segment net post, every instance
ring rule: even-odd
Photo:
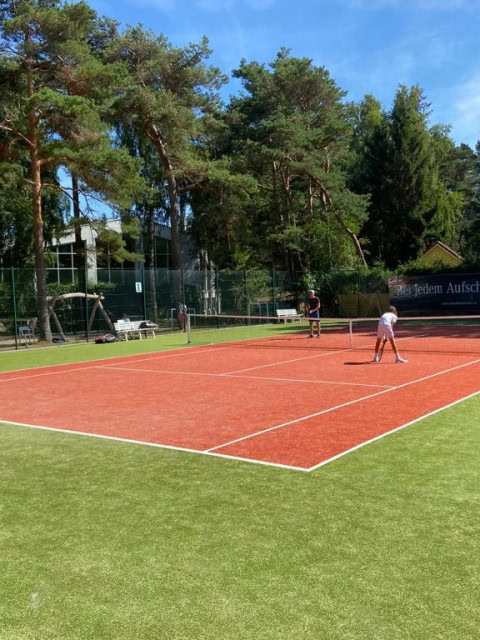
[[[351,319],[349,319],[349,337],[350,347],[352,350],[354,346],[353,335],[353,320]]]
[[[187,312],[186,316],[186,320],[185,325],[187,337],[187,344],[191,344],[191,314]]]

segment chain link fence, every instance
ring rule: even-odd
[[[215,313],[266,316],[274,315],[277,308],[298,307],[302,304],[304,295],[298,288],[297,279],[288,279],[285,273],[273,270],[243,271],[145,269],[140,265],[133,269],[97,269],[95,281],[85,273],[70,269],[47,269],[47,294],[49,303],[51,324],[54,340],[71,342],[89,340],[101,333],[111,332],[113,323],[127,316],[131,321],[150,320],[166,331],[178,331],[177,311],[180,302],[184,302],[192,313],[217,314]],[[13,349],[38,340],[35,275],[34,269],[0,268],[0,349]]]
[[[304,311],[308,289],[313,288],[319,293],[322,305],[322,315],[328,317],[363,317],[376,316],[385,310],[389,304],[393,280],[399,276],[376,271],[337,271],[292,277],[285,272],[274,270],[193,270],[144,269],[141,264],[132,269],[97,269],[95,281],[83,273],[70,269],[48,269],[47,274],[47,292],[52,310],[51,326],[56,340],[80,341],[93,339],[99,333],[113,332],[113,322],[126,317],[133,321],[150,320],[166,331],[178,331],[177,311],[180,302],[184,302],[192,313],[274,316],[278,309],[293,308],[300,312]],[[38,337],[36,302],[35,273],[33,269],[0,268],[0,349],[12,349],[23,345],[28,337],[35,342]]]

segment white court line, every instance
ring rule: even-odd
[[[260,365],[236,371],[227,372],[221,375],[227,376],[238,373],[242,373],[253,370],[268,367],[305,360],[343,353],[369,350],[373,350],[376,342],[372,342],[372,344],[356,348],[355,347],[341,350],[333,349],[324,353],[317,354],[313,356],[306,356],[298,358]],[[405,338],[400,338],[396,339],[396,342],[412,339],[409,337]],[[416,336],[416,338],[425,336],[429,334],[424,334],[422,335]],[[321,344],[317,343],[319,346],[321,349]]]
[[[47,369],[60,367],[64,367],[71,365],[85,364],[95,362],[99,363],[114,360],[127,360],[133,357],[142,355],[141,353],[128,355],[117,355],[96,359],[98,360],[90,360],[44,365],[32,367],[28,367],[5,371],[0,371],[0,376],[4,374],[42,369]],[[169,357],[199,353],[201,353],[209,347],[213,347],[212,343],[207,345],[198,345],[174,347],[156,352],[156,356],[144,358],[146,360],[154,359],[164,353],[169,354],[164,357]],[[34,350],[51,349],[54,347],[41,347]],[[94,344],[92,343],[83,343],[80,345],[67,345],[70,346],[85,346],[85,344]],[[208,349],[212,351],[228,348],[222,346],[217,349]],[[59,348],[63,349],[68,348],[60,345]],[[20,353],[16,350],[11,353]],[[200,348],[203,351],[195,351]],[[150,352],[146,352],[145,355],[149,355]],[[172,350],[176,353],[170,354]],[[20,352],[27,353],[25,350]],[[141,358],[138,361],[144,360]]]
[[[231,371],[222,374],[220,375],[226,376],[250,371],[258,369],[280,365],[294,362],[312,359],[352,351],[352,349],[348,349],[340,350],[334,350],[324,353],[318,354],[311,356],[305,356],[298,358],[280,361],[272,363],[265,364],[247,368],[241,370]]]
[[[115,367],[116,363],[104,362],[110,360],[125,360],[131,364],[153,360],[166,359],[188,355],[202,355],[206,352],[208,353],[216,351],[225,350],[241,341],[237,341],[232,343],[220,343],[222,346],[211,348],[214,345],[202,345],[191,347],[180,347],[173,353],[169,353],[170,350],[158,352],[153,356],[131,360],[136,354],[121,356],[112,356],[105,359],[80,361],[72,363],[49,365],[0,372],[0,384],[1,383],[58,374],[59,373],[69,373],[84,370],[107,367]],[[228,375],[245,372],[251,370],[304,360],[347,352],[360,351],[364,347],[357,349],[333,350],[328,352],[300,358],[261,365],[237,371],[229,372],[220,375]],[[98,363],[88,367],[76,367],[72,369],[63,369],[60,371],[48,371],[43,373],[7,378],[1,377],[4,374],[42,369],[49,369],[73,365],[86,364],[91,362]],[[167,352],[169,355],[162,355]],[[106,364],[98,364],[102,362]]]
[[[307,469],[309,473],[352,452],[387,436],[404,429],[420,421],[432,416],[458,404],[476,396],[480,395],[480,391],[477,391],[435,410],[421,416],[411,421],[368,440],[348,449],[341,453],[336,455],[313,466]]]
[[[321,384],[341,385],[348,386],[355,386],[366,387],[383,388],[387,389],[392,388],[392,385],[386,385],[362,383],[345,382],[339,381],[317,380],[300,379],[259,376],[251,376],[231,375],[233,379],[237,378],[255,380],[267,380],[304,383]],[[224,373],[220,376],[226,377]]]
[[[306,472],[311,472],[326,464],[335,460],[353,451],[385,436],[407,427],[428,417],[444,410],[479,394],[480,392],[475,392],[441,408],[424,415],[408,423],[383,434],[354,447],[314,466],[307,468],[290,465],[275,463],[226,454],[214,453],[213,450],[204,450],[204,451],[170,445],[164,445],[143,441],[78,431],[30,424],[0,419],[0,424],[5,424],[8,426],[15,426],[66,434],[78,435],[88,437],[142,445],[161,449],[179,451],[237,461],[284,469]],[[461,366],[467,366],[475,363],[473,362]]]
[[[18,380],[35,378],[44,376],[61,374],[66,373],[70,373],[78,371],[87,371],[92,369],[113,367],[116,363],[98,364],[104,360],[92,361],[84,361],[85,363],[92,362],[98,363],[87,367],[77,367],[70,369],[65,369],[54,371],[49,371],[36,374],[0,379],[0,383],[4,383]],[[194,355],[196,354],[203,355],[204,351],[200,352],[188,352],[182,351],[182,353],[176,353],[165,356],[159,356],[159,355],[146,358],[141,358],[137,360],[129,360],[128,362],[132,364],[140,362],[163,359],[167,359],[184,355]],[[61,365],[54,365],[42,367],[41,368],[65,367],[71,364],[83,364],[83,362],[77,363],[69,363]],[[222,350],[226,347],[221,347],[208,350],[208,352]],[[23,369],[17,371],[24,371],[35,370],[38,368],[35,367],[30,369]],[[0,372],[0,377],[2,373],[14,373],[15,371]],[[119,358],[129,358],[132,356],[120,356]],[[111,359],[117,359],[116,357]]]
[[[272,431],[316,417],[363,401],[384,394],[445,374],[465,367],[480,363],[480,359],[450,368],[446,370],[439,372],[399,385],[338,405],[288,422],[273,426],[228,442],[210,449],[207,451],[214,451],[263,434]]]
[[[305,472],[309,471],[307,468],[246,458],[235,456],[215,453],[205,450],[198,450],[185,447],[181,447],[170,445],[165,445],[144,441],[92,433],[74,430],[43,426],[0,419],[0,424],[5,424],[9,426],[25,427],[37,430],[48,431],[59,433],[66,435],[70,434],[100,439],[109,440],[152,447],[161,449],[185,452],[224,459],[246,462],[272,467]]]
[[[300,379],[259,376],[247,376],[227,374],[221,373],[195,372],[168,370],[133,368],[123,367],[112,365],[101,367],[109,370],[113,370],[148,373],[153,373],[173,375],[205,376],[210,377],[240,379],[271,381],[294,382],[303,383],[324,384],[354,386],[383,388],[392,388],[392,385],[387,385],[360,383],[356,383],[339,381],[317,380]]]

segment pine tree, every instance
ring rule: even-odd
[[[54,182],[45,181],[44,172],[62,166],[75,173],[83,183],[86,195],[112,198],[120,204],[126,204],[128,193],[139,186],[135,179],[138,167],[126,152],[112,148],[99,106],[103,102],[105,94],[121,81],[121,70],[113,65],[106,66],[91,56],[87,42],[89,34],[95,31],[96,14],[86,3],[64,4],[57,0],[3,0],[1,6],[0,37],[0,71],[4,87],[0,99],[0,129],[6,132],[12,144],[26,149],[29,157],[29,183],[31,191],[38,322],[41,339],[51,340],[51,334],[46,293],[44,218],[42,196],[49,190],[66,190]]]
[[[123,121],[123,127],[131,126],[152,145],[160,160],[168,194],[168,212],[171,228],[172,266],[177,270],[181,267],[180,242],[181,220],[181,196],[194,190],[206,188],[210,181],[216,178],[216,166],[203,151],[204,123],[210,113],[218,107],[218,97],[216,92],[226,80],[217,68],[208,66],[206,62],[210,54],[206,37],[200,43],[181,48],[175,47],[162,35],[158,36],[139,27],[128,27],[123,35],[112,38],[105,48],[104,54],[105,60],[124,63],[129,71],[130,85],[116,105],[116,121]]]
[[[319,267],[319,246],[328,244],[332,236],[346,236],[360,264],[366,264],[357,234],[365,217],[366,199],[351,192],[346,183],[346,162],[349,152],[349,141],[352,131],[348,116],[348,109],[342,101],[346,93],[338,87],[325,68],[314,66],[309,59],[292,57],[287,49],[282,49],[268,69],[257,62],[243,62],[233,75],[241,79],[246,93],[232,100],[230,107],[232,119],[236,115],[237,125],[233,127],[233,136],[238,141],[233,151],[243,158],[244,171],[254,175],[257,181],[258,195],[252,204],[252,224],[264,234],[263,241],[269,246],[274,263],[279,261],[288,272]]]
[[[369,217],[363,231],[370,244],[371,260],[382,260],[389,267],[395,268],[400,264],[416,258],[419,252],[424,246],[426,236],[436,213],[440,191],[437,163],[427,123],[428,109],[421,89],[416,86],[409,89],[402,85],[397,92],[391,112],[386,114],[370,128],[363,152],[363,165],[357,173],[356,189],[361,193],[370,193]]]

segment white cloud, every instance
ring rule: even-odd
[[[474,10],[480,8],[480,0],[418,0],[418,2],[413,2],[414,6],[418,4],[419,8],[424,10],[443,11],[470,10]]]
[[[428,97],[430,85],[425,81],[431,73],[436,74],[442,73],[451,60],[455,58],[460,42],[446,36],[443,30],[433,31],[429,33],[423,30],[413,30],[405,37],[386,46],[367,52],[358,51],[350,55],[346,47],[334,58],[324,62],[340,85],[348,90],[352,99],[359,99],[366,93],[372,93],[388,107],[399,84],[411,85],[418,84],[424,88]]]
[[[256,11],[266,10],[272,8],[277,0],[193,0],[193,6],[207,13],[232,12],[236,9],[245,5],[250,9]],[[186,3],[186,0],[136,0],[141,5],[151,6],[158,10],[167,13],[172,13],[175,11],[180,11]]]
[[[247,4],[250,9],[257,10],[263,10],[271,8],[275,3],[276,0],[196,0],[195,3],[199,8],[209,12],[226,11],[231,11],[239,4]]]
[[[454,104],[452,133],[457,141],[467,143],[473,146],[480,138],[480,70],[477,70],[468,80],[454,90],[455,99]]]
[[[472,11],[480,8],[480,0],[347,0],[348,6],[369,10],[374,10],[392,7],[398,7],[422,10],[427,11],[450,11],[467,10]],[[339,0],[343,2],[346,0]]]
[[[347,0],[347,4],[352,7],[355,7],[365,9],[372,9],[372,10],[386,7],[399,5],[401,4],[400,0]]]
[[[141,6],[148,6],[153,7],[157,10],[162,11],[166,13],[172,13],[179,8],[178,5],[178,0],[136,0],[137,4]],[[135,23],[134,19],[130,22]]]

